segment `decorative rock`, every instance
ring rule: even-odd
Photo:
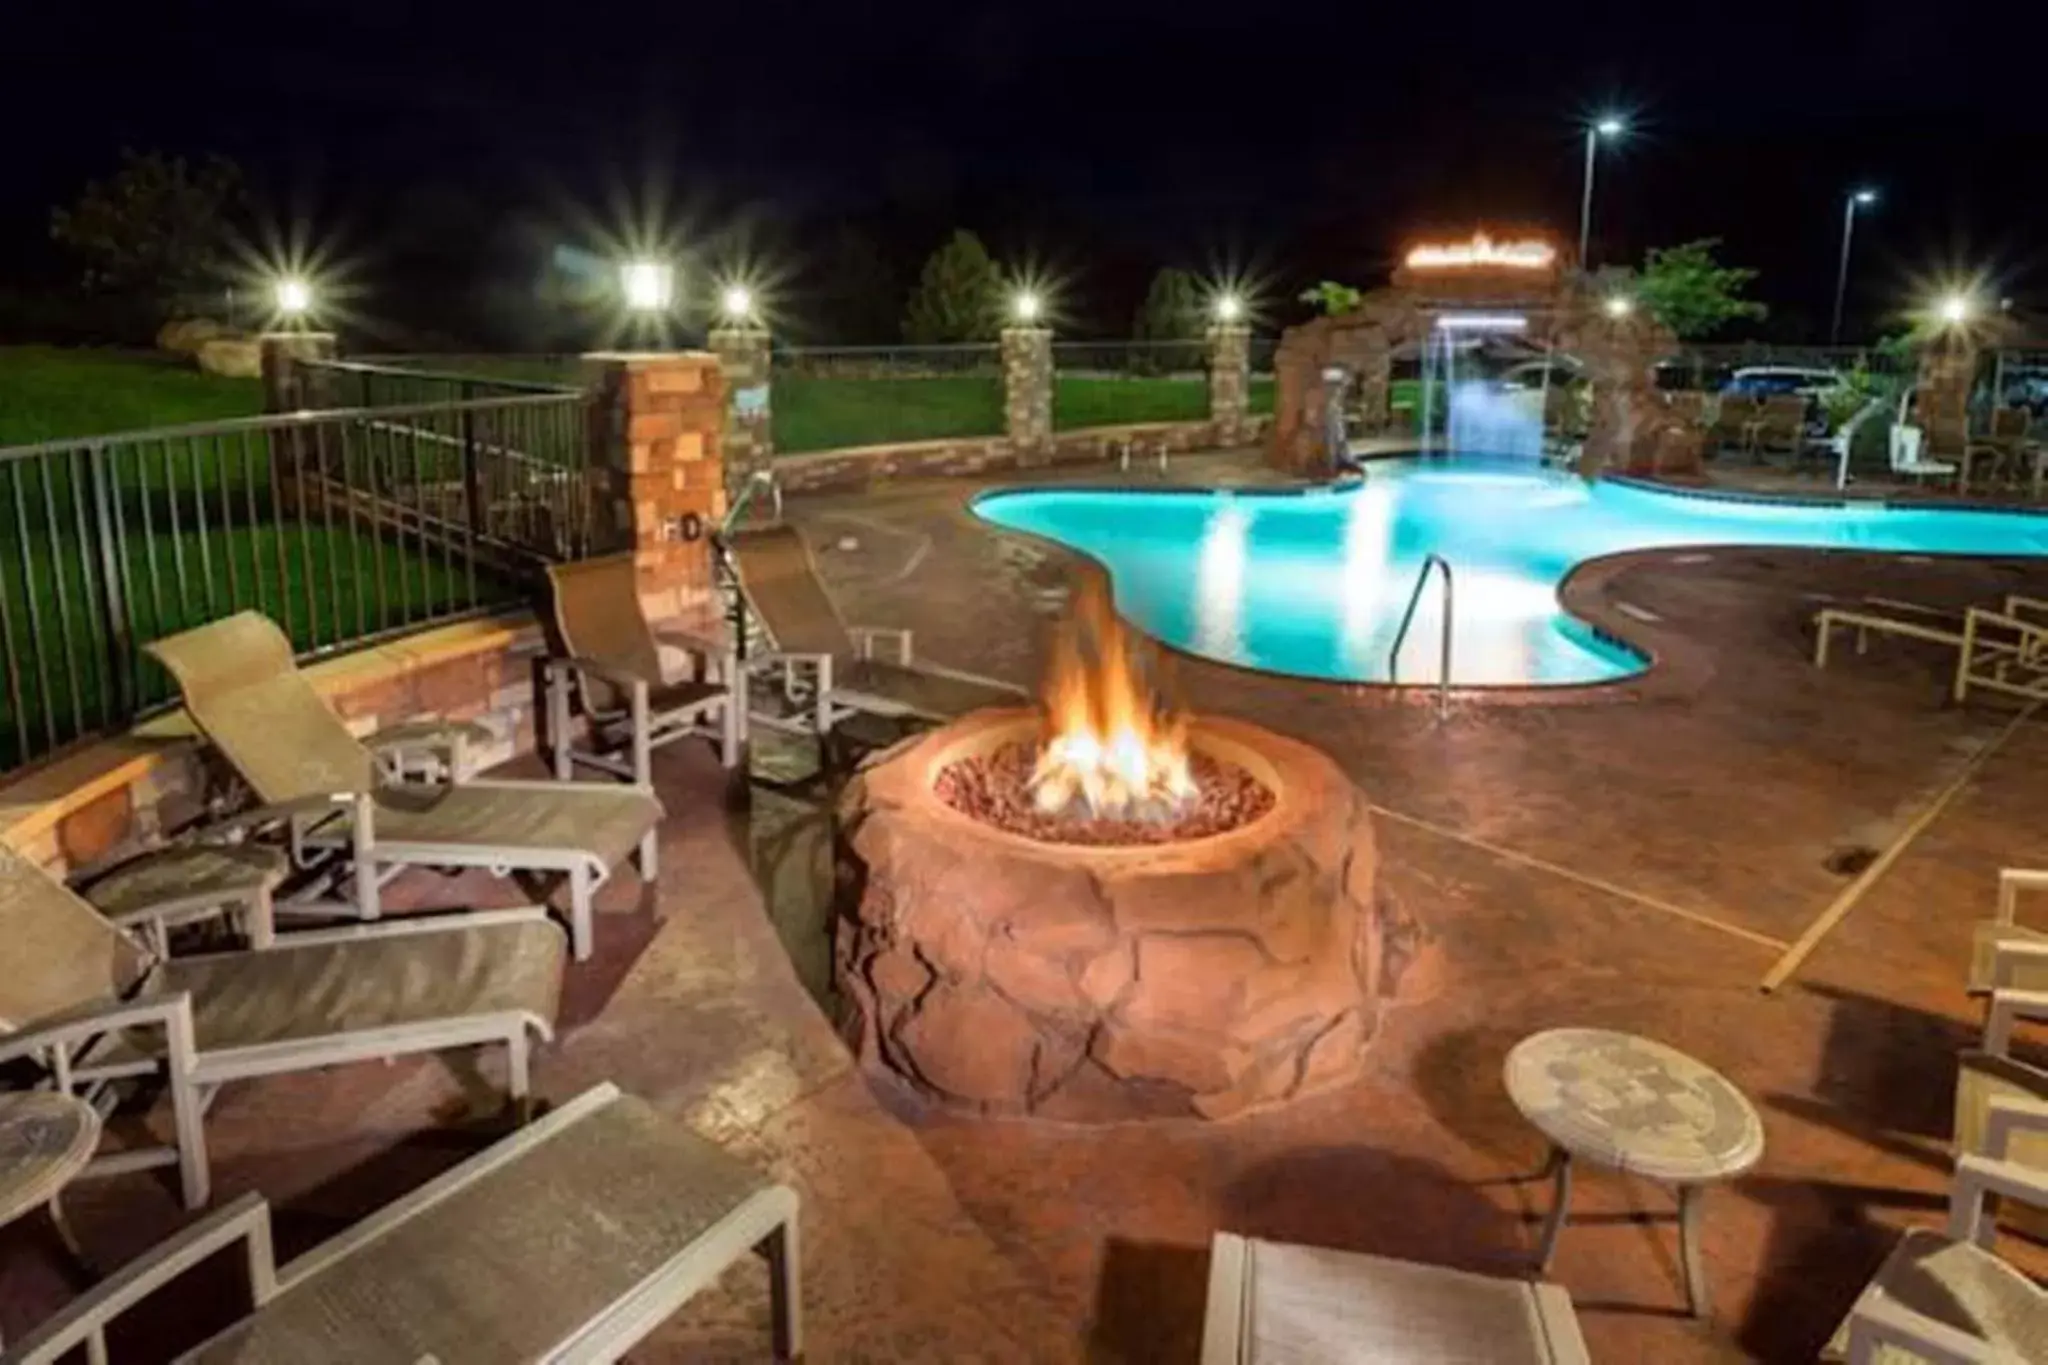
[[[199,317],[167,321],[160,329],[155,338],[158,349],[174,354],[191,356],[196,354],[202,345],[210,340],[231,335],[230,331],[224,324],[209,318]]]
[[[1191,732],[1195,747],[1254,771],[1277,797],[1268,813],[1225,834],[1162,845],[1116,847],[1042,843],[986,825],[944,803],[932,790],[937,773],[956,760],[1014,742],[1037,723],[1030,711],[985,711],[906,742],[864,766],[840,801],[843,898],[836,947],[840,984],[858,1013],[862,1062],[897,1076],[929,1099],[989,1114],[1051,1114],[1067,1120],[1104,1121],[1169,1113],[1225,1118],[1350,1079],[1398,984],[1428,945],[1419,927],[1377,896],[1369,806],[1329,758],[1300,743],[1234,721],[1199,719]]]
[[[257,379],[262,377],[261,346],[256,340],[216,336],[199,344],[195,353],[198,366],[204,372],[224,377]]]

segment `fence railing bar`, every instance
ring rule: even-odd
[[[325,561],[329,600],[328,605],[332,640],[338,642],[346,637],[342,624],[339,575],[331,498],[327,496],[330,427],[316,427],[318,482],[320,489],[322,532],[319,558]]]
[[[253,607],[260,612],[267,611],[264,599],[261,547],[262,521],[259,514],[258,487],[255,458],[250,446],[250,432],[242,432],[239,443],[242,456],[242,479],[248,516],[249,532],[248,538]],[[279,453],[266,438],[262,463],[266,469],[273,465]]]
[[[39,707],[43,715],[46,747],[54,748],[57,742],[56,709],[52,702],[46,643],[36,585],[38,576],[35,572],[27,511],[27,500],[22,491],[21,464],[9,466],[26,605],[29,618],[31,652],[35,661]]]
[[[274,555],[277,568],[277,594],[281,626],[288,638],[292,635],[292,599],[289,554],[286,544],[284,490],[280,481],[278,452],[274,451],[266,465],[273,519],[271,523]],[[288,433],[285,445],[285,459],[296,465],[302,460],[302,433]]]
[[[144,561],[149,582],[149,600],[153,635],[164,634],[164,614],[161,593],[160,569],[157,554],[155,523],[152,504],[155,499],[150,485],[148,452],[138,447],[135,462],[140,498],[140,507],[144,539]]]
[[[107,629],[103,646],[107,677],[100,691],[102,728],[110,728],[118,717],[131,713],[135,699],[132,686],[132,625],[128,610],[127,572],[122,549],[125,544],[114,471],[105,444],[88,447],[87,474],[93,501],[94,538],[80,546],[93,545],[98,563],[100,612]]]
[[[172,564],[175,582],[176,617],[180,626],[194,617],[189,601],[190,583],[186,560],[186,538],[179,506],[178,473],[171,440],[166,438],[158,441],[166,485],[166,505],[171,531]]]
[[[16,644],[16,634],[5,563],[0,561],[0,662],[4,662],[7,687],[7,725],[0,728],[0,737],[11,736],[13,756],[7,766],[25,761],[30,752],[29,715],[25,702]],[[33,582],[24,581],[25,596],[34,593]]]
[[[196,534],[205,617],[210,618],[216,614],[211,544],[206,515],[206,493],[203,467],[200,458],[200,443],[198,438],[189,438],[183,443],[189,459],[193,482],[194,504],[194,525]]]
[[[52,557],[50,577],[55,587],[60,646],[65,667],[73,733],[83,733],[82,693],[71,631],[69,597],[65,585],[65,554],[56,534],[60,525],[56,504],[51,469],[45,464],[42,481],[46,516],[45,525],[52,533],[49,547]],[[77,451],[75,446],[64,461],[66,478],[75,509],[77,502],[77,481],[73,460]],[[82,522],[79,526],[79,543],[82,548],[86,543]]]
[[[215,436],[211,442],[219,479],[220,524],[223,536],[223,559],[226,567],[228,604],[230,612],[240,610],[241,604],[236,548],[238,538],[233,529],[232,478],[226,436]]]

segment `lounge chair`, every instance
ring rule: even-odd
[[[244,829],[283,824],[299,866],[331,865],[348,873],[354,890],[345,908],[367,920],[380,917],[380,886],[409,865],[560,873],[571,887],[570,928],[574,957],[584,961],[592,951],[592,894],[618,864],[637,848],[642,878],[654,878],[656,829],[663,810],[648,788],[475,779],[438,785],[398,784],[381,777],[372,755],[296,669],[287,638],[267,617],[247,611],[146,646],[177,682],[189,714],[264,804],[233,822]]]
[[[83,1346],[95,1361],[105,1361],[107,1330],[126,1310],[208,1259],[236,1247],[247,1269],[253,1307],[244,1317],[179,1359],[203,1365],[285,1361],[292,1365],[397,1365],[612,1361],[629,1351],[700,1290],[753,1250],[769,1262],[774,1358],[793,1361],[802,1349],[796,1195],[607,1084],[600,1085],[280,1268],[275,1265],[268,1205],[254,1192],[226,1205],[109,1277],[16,1345],[9,1365],[51,1365]]]
[[[2048,700],[2048,624],[2026,620],[2013,610],[1995,611],[1972,607],[1965,612],[1961,642],[1952,688],[1953,700],[1965,702],[1972,687],[2034,701]]]
[[[1806,445],[1808,400],[1803,394],[1773,394],[1764,400],[1752,425],[1750,446],[1758,461],[1773,452],[1788,454],[1796,464]]]
[[[283,936],[268,949],[159,960],[23,855],[0,845],[0,942],[7,945],[7,968],[0,972],[0,1065],[38,1063],[58,1087],[105,1105],[121,1081],[159,1078],[169,1087],[175,1140],[169,1147],[124,1150],[100,1157],[89,1170],[110,1173],[177,1164],[187,1206],[206,1203],[210,1185],[202,1118],[214,1090],[230,1080],[419,1052],[502,1045],[508,1053],[508,1089],[516,1101],[528,1094],[530,1042],[552,1038],[565,959],[562,935],[539,908],[487,912],[456,919],[420,919]]]
[[[1935,643],[1960,651],[1965,644],[1965,614],[1903,601],[1872,597],[1864,600],[1872,610],[1832,607],[1822,609],[1813,617],[1816,630],[1814,664],[1826,668],[1834,631],[1840,629],[1855,630],[1856,654],[1865,655],[1872,635],[1889,635]],[[2018,618],[2031,612],[2048,621],[2048,601],[2010,593],[2004,600],[2001,618]]]
[[[1893,474],[1912,481],[1924,481],[1956,478],[1961,466],[1956,462],[1932,458],[1927,451],[1924,427],[1902,423],[1892,426],[1889,437],[1889,464]]]
[[[1961,1365],[1965,1361],[1999,1365],[2048,1360],[2048,1293],[1994,1253],[1996,1226],[1985,1205],[1993,1194],[2048,1210],[2048,1174],[2005,1158],[2005,1143],[2021,1132],[2048,1132],[2048,1108],[2006,1104],[1999,1130],[1984,1154],[1963,1154],[1956,1161],[1946,1233],[1929,1229],[1908,1230],[1861,1294],[1823,1351],[1822,1359],[1860,1365]]]
[[[2048,870],[2007,868],[2000,871],[1999,892],[1993,919],[1979,921],[1974,928],[1967,987],[1972,995],[1983,995],[2000,988],[2048,992],[2048,931],[2018,922],[2021,892],[2048,891]]]
[[[727,542],[745,602],[771,642],[771,652],[747,660],[749,673],[780,673],[785,696],[808,702],[797,718],[750,709],[750,723],[788,732],[814,734],[825,744],[844,719],[865,715],[943,722],[986,706],[1015,706],[1026,698],[1022,690],[994,679],[914,661],[910,630],[847,626],[821,581],[806,544],[793,528],[778,527],[735,535]],[[893,642],[893,658],[878,657],[875,647],[882,639]]]
[[[1216,1233],[1213,1243],[1201,1365],[1249,1365],[1284,1361],[1292,1365],[1391,1365],[1484,1362],[1488,1365],[1586,1365],[1589,1359],[1568,1295],[1561,1287],[1537,1281],[1499,1278],[1401,1260]]]
[[[1991,992],[1982,1046],[1960,1052],[1954,1103],[1954,1141],[1957,1154],[1987,1154],[2003,1142],[2004,1156],[2048,1177],[2048,1125],[2017,1132],[2008,1140],[1997,1130],[2011,1118],[2000,1116],[2000,1110],[2032,1109],[2048,1115],[2048,1072],[2012,1056],[2012,1035],[2017,1021],[2048,1019],[2048,990],[1999,989]],[[2002,1222],[2039,1240],[2048,1232],[2048,1210],[2017,1202],[2001,1210]],[[2045,958],[2037,952],[2029,964],[2038,972]]]
[[[1754,396],[1738,393],[1723,393],[1719,398],[1708,434],[1707,445],[1714,449],[1732,446],[1738,449],[1747,449],[1751,443],[1754,424],[1761,418],[1761,404]]]
[[[659,642],[641,610],[632,552],[548,566],[557,631],[569,657],[550,658],[543,667],[547,737],[556,778],[567,781],[578,762],[651,789],[653,748],[696,735],[714,742],[727,769],[738,765],[744,736],[745,707],[733,697],[739,669],[734,651],[682,636],[672,637],[692,655],[695,678],[671,683],[664,680]],[[570,724],[572,690],[590,735],[591,751],[574,749]]]

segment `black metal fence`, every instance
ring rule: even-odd
[[[1001,348],[995,343],[971,343],[950,345],[887,346],[778,347],[773,355],[774,373],[811,378],[919,378],[961,375],[999,375],[1001,371]]]
[[[170,682],[140,651],[145,642],[245,609],[261,610],[282,625],[303,654],[317,654],[526,600],[533,563],[611,549],[589,467],[589,401],[578,393],[544,393],[243,419],[0,450],[0,764],[0,771],[39,759],[77,739],[123,726],[171,696]]]

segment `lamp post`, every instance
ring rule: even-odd
[[[1597,148],[1601,139],[1618,137],[1626,130],[1626,124],[1620,117],[1608,114],[1589,124],[1585,129],[1581,211],[1579,229],[1578,258],[1581,270],[1587,268],[1591,210],[1592,206]]]
[[[1838,344],[1843,313],[1855,219],[1859,207],[1867,207],[1875,203],[1877,195],[1873,189],[1856,189],[1845,196],[1842,233],[1830,334],[1830,346]]]

